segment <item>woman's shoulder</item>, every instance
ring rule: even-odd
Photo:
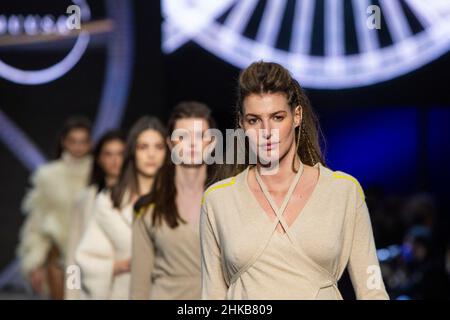
[[[155,208],[155,203],[152,202],[144,206],[143,206],[137,210],[135,209],[133,210],[134,214],[134,221],[139,221],[145,223],[148,227],[152,224],[154,208]]]
[[[119,210],[116,208],[114,208],[113,202],[111,196],[111,191],[106,189],[100,192],[95,196],[95,200],[94,204],[96,213],[99,215],[107,215],[113,212],[117,212]]]
[[[223,196],[229,194],[229,190],[235,186],[239,175],[238,175],[223,179],[212,184],[204,191],[203,196],[200,204],[204,204],[207,200],[210,201],[214,199],[223,198]]]
[[[131,225],[133,219],[133,215],[132,211],[133,209],[131,204],[129,204],[119,208],[115,207],[112,199],[110,190],[103,190],[95,197],[93,218],[105,229],[113,225],[122,224],[126,221],[128,225]]]
[[[56,179],[59,179],[64,168],[60,159],[55,159],[57,160],[52,160],[44,164],[43,164],[36,169],[31,176],[31,179],[32,183],[37,184],[45,183],[45,182]]]
[[[99,193],[98,188],[97,186],[93,185],[89,185],[80,192],[77,196],[76,202],[82,202],[91,201],[91,200],[96,198],[98,193]]]
[[[111,191],[108,189],[104,189],[97,193],[96,197],[96,201],[103,204],[112,205]]]
[[[364,191],[359,181],[356,177],[349,173],[341,170],[333,170],[326,168],[329,170],[329,174],[331,178],[331,181],[333,185],[333,188],[338,188],[343,191],[348,192],[356,193],[360,196],[360,201],[365,201],[365,196]]]
[[[95,205],[96,197],[97,197],[98,189],[95,185],[90,185],[84,189],[80,192],[77,195],[75,199],[74,205],[77,210],[79,210],[83,208],[91,208],[91,206]]]

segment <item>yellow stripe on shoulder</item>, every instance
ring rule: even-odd
[[[135,211],[135,215],[136,219],[138,219],[142,216],[143,216],[144,213],[151,208],[152,208],[156,205],[153,203],[150,204],[150,205],[142,207],[139,211]]]
[[[201,204],[203,204],[206,198],[206,197],[211,191],[234,185],[235,183],[236,178],[237,177],[233,176],[230,181],[214,185],[210,187],[205,191],[201,201]]]
[[[341,174],[337,172],[333,172],[333,177],[340,179],[345,179],[353,182],[357,187],[363,201],[365,201],[365,195],[363,190],[358,180],[353,177],[349,175]]]

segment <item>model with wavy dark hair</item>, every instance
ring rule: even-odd
[[[239,75],[236,120],[237,126],[245,132],[249,147],[245,154],[256,153],[256,161],[237,164],[228,171],[229,177],[213,184],[204,194],[201,217],[202,279],[202,297],[208,299],[342,299],[336,284],[347,265],[358,299],[388,299],[380,272],[369,215],[362,188],[356,179],[346,173],[329,169],[326,165],[319,141],[320,133],[318,120],[305,93],[299,84],[284,67],[278,64],[260,61],[252,64]]]
[[[92,216],[75,254],[75,263],[81,268],[82,298],[91,299],[129,299],[130,270],[133,211],[133,207],[137,199],[150,191],[155,180],[156,175],[167,159],[168,151],[165,141],[166,130],[160,120],[154,117],[145,116],[138,120],[129,132],[126,143],[123,166],[117,182],[110,190],[105,190],[98,194]]]
[[[96,198],[99,193],[114,186],[119,178],[123,162],[125,145],[125,138],[121,131],[115,130],[105,132],[96,143],[93,153],[93,162],[88,186],[81,193],[78,197],[73,209],[70,222],[69,240],[66,258],[66,271],[71,271],[67,268],[75,264],[75,251],[79,243],[87,225],[94,212]],[[74,288],[70,288],[66,285],[71,281],[65,281],[65,292],[64,299],[69,300],[75,300],[80,298],[81,294],[80,289]],[[66,280],[69,280],[70,272],[66,272]]]
[[[200,260],[199,227],[200,205],[201,199],[213,167],[206,164],[203,156],[208,146],[212,143],[212,139],[208,136],[207,130],[216,127],[210,110],[205,104],[197,102],[182,102],[175,107],[168,122],[169,135],[167,141],[173,156],[177,149],[181,151],[178,157],[171,157],[172,160],[181,160],[176,164],[171,161],[158,173],[152,192],[140,199],[136,204],[135,209],[137,213],[133,229],[133,245],[131,285],[131,299],[200,299]]]

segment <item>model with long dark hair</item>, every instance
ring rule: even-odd
[[[153,117],[142,117],[131,129],[127,139],[123,166],[118,181],[111,189],[101,192],[97,197],[93,215],[77,249],[75,255],[75,263],[81,268],[82,298],[91,299],[129,299],[131,244],[131,227],[133,216],[133,205],[139,197],[149,192],[168,152],[165,142],[166,129],[158,119]]]
[[[112,188],[116,183],[120,174],[123,162],[125,145],[125,138],[121,131],[114,130],[107,132],[100,137],[94,149],[93,156],[93,162],[88,187],[82,192],[76,201],[71,219],[70,226],[69,242],[66,257],[66,277],[71,275],[69,267],[75,265],[75,251],[85,230],[86,226],[94,211],[95,200],[98,194],[104,190]],[[75,288],[68,288],[67,284],[71,281],[65,281],[65,293],[64,298],[68,300],[75,300],[80,298],[80,290]]]
[[[157,176],[152,192],[140,199],[136,204],[135,209],[137,213],[133,227],[133,247],[131,281],[131,299],[200,299],[200,261],[199,228],[200,202],[208,180],[212,175],[213,167],[205,164],[203,154],[213,141],[207,134],[207,130],[215,127],[215,123],[207,106],[197,102],[183,102],[175,107],[168,122],[169,135],[167,141],[172,153],[177,149],[181,150],[180,155],[180,163],[175,165],[170,159]],[[182,138],[177,135],[178,130],[187,134]]]

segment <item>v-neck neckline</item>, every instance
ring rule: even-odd
[[[300,167],[296,173],[294,177],[290,183],[289,187],[281,202],[281,206],[278,206],[271,194],[267,186],[262,179],[256,167],[254,171],[256,180],[260,187],[266,199],[269,203],[276,215],[279,221],[281,221],[284,213],[285,212],[294,192],[297,187],[301,177],[304,171],[304,164],[300,162]],[[284,229],[283,222],[281,222]]]
[[[248,166],[245,171],[243,176],[245,188],[249,194],[249,197],[253,200],[251,200],[258,210],[258,216],[262,214],[264,215],[264,220],[268,222],[271,226],[277,223],[274,232],[277,232],[279,235],[284,236],[293,229],[298,222],[299,224],[299,220],[306,219],[303,217],[307,211],[310,204],[318,194],[324,177],[325,170],[321,167],[321,163],[319,162],[312,167],[317,167],[319,170],[319,176],[313,191],[308,198],[302,209],[298,212],[296,216],[290,225],[288,225],[286,219],[284,219],[284,214],[282,214],[282,218],[283,218],[287,228],[283,233],[279,232],[277,227],[280,222],[277,217],[273,222],[256,197],[256,196],[251,189],[248,183],[248,174],[250,170],[251,166]],[[286,207],[287,210],[288,203]]]

